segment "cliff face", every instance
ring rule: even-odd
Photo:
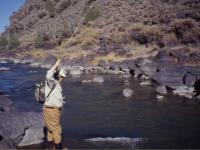
[[[72,32],[82,17],[86,14],[86,19],[85,17],[84,24],[80,28],[88,27],[91,28],[100,29],[102,33],[108,35],[117,33],[115,31],[120,32],[124,31],[132,25],[137,23],[141,23],[145,25],[155,25],[163,30],[165,35],[170,31],[169,24],[173,22],[176,19],[180,19],[189,18],[193,20],[199,28],[200,12],[200,4],[199,0],[179,0],[175,1],[171,0],[36,0],[26,0],[25,4],[21,8],[10,17],[10,25],[7,29],[4,34],[8,36],[9,34],[14,33],[20,40],[21,46],[25,46],[34,43],[38,35],[38,33],[42,33],[48,36],[48,40],[55,43],[55,45],[59,45],[63,43],[69,36]],[[77,32],[76,36],[77,35],[81,32]]]

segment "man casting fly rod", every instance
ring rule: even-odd
[[[61,84],[66,75],[65,71],[62,69],[60,65],[61,61],[62,60],[58,59],[51,69],[47,71],[46,77],[45,92],[45,100],[43,108],[43,116],[46,128],[47,128],[47,141],[49,148],[62,149],[62,143],[61,145],[62,139],[62,135],[61,137],[62,131],[62,129],[60,121],[61,119],[61,107],[62,109],[64,102],[65,104],[64,99],[62,93],[62,89]]]

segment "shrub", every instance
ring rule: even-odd
[[[186,18],[188,19],[177,19],[173,21],[170,25],[172,28],[172,32],[173,30],[178,38],[182,38],[185,31],[192,30],[194,29],[196,25],[196,21],[190,18]]]
[[[128,33],[130,37],[130,40],[133,40],[139,42],[141,44],[156,43],[157,45],[160,41],[162,37],[162,33],[159,27],[155,25],[151,26],[142,24],[140,23],[138,23],[133,25],[129,28]]]
[[[70,6],[71,2],[71,0],[66,0],[68,1],[62,1],[60,4],[58,11],[60,13],[64,10],[66,9]]]
[[[170,34],[166,34],[162,39],[162,42],[164,46],[175,46],[178,42],[176,35],[173,33],[168,33]]]
[[[133,24],[129,27],[128,32],[129,35],[131,40],[140,41],[140,34],[144,27],[144,24],[138,23],[134,24]]]
[[[12,35],[11,35],[9,40],[8,41],[8,48],[11,49],[15,48],[20,44],[19,40],[16,36]]]
[[[158,44],[162,37],[162,33],[159,27],[154,25],[155,26],[145,26],[142,31],[141,34],[142,37],[140,42],[145,44],[150,43],[154,43],[154,41],[157,45]]]
[[[196,43],[195,33],[192,31],[187,31],[183,33],[182,42],[185,44],[192,43]]]
[[[51,17],[51,18],[55,17],[56,11],[54,3],[50,0],[48,1],[47,1],[46,5],[46,9],[49,13],[49,17]]]
[[[92,7],[87,9],[85,18],[85,22],[87,25],[87,23],[96,19],[101,16],[101,13],[98,7],[94,6]]]
[[[50,39],[48,35],[46,33],[42,32],[38,32],[35,39],[34,43],[35,47],[40,48],[38,47],[43,47]]]
[[[38,18],[42,19],[43,18],[47,15],[45,12],[42,12],[38,14]]]
[[[129,36],[128,36],[126,32],[114,31],[116,32],[111,33],[110,36],[111,41],[115,43],[126,44],[131,42],[129,41],[131,41]]]
[[[6,47],[8,44],[8,40],[4,37],[0,37],[0,49],[2,49],[6,48]]]

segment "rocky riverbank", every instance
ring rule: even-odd
[[[123,78],[127,78],[134,77],[140,80],[150,80],[158,84],[157,90],[158,94],[162,95],[166,95],[170,91],[175,95],[181,96],[189,99],[196,98],[195,94],[199,92],[200,88],[199,89],[200,69],[200,53],[197,51],[192,51],[183,47],[179,48],[166,48],[159,50],[156,56],[151,56],[147,58],[139,58],[135,59],[125,60],[121,62],[112,62],[109,64],[102,62],[95,66],[91,66],[88,62],[82,63],[81,64],[82,60],[76,60],[72,61],[64,60],[62,63],[63,68],[67,71],[70,76],[79,76],[82,74],[92,73],[105,74],[118,74]],[[18,58],[17,59],[17,55],[10,56],[4,54],[4,56],[1,56],[1,61],[7,62],[11,61],[15,63],[27,63],[34,67],[39,67],[50,68],[55,61],[57,57],[51,55],[41,58],[34,58],[30,56],[26,56]],[[82,83],[90,82],[88,81],[83,81]],[[101,83],[103,80],[101,78]]]
[[[42,114],[40,113],[30,112],[22,113],[24,112],[19,112],[16,110],[12,101],[1,93],[0,98],[0,145],[0,149],[5,149],[16,148],[16,146],[25,146],[29,145],[38,144],[42,142],[44,137],[43,130],[44,125],[43,123]]]

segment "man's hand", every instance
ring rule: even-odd
[[[57,59],[57,60],[53,66],[52,69],[53,67],[56,71],[60,66],[61,62],[61,59]]]
[[[61,62],[61,59],[57,59],[56,64],[55,62],[55,66],[58,66],[56,67],[60,66]]]

